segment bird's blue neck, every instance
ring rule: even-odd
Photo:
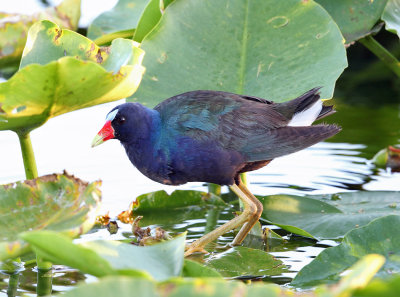
[[[146,107],[137,103],[137,108],[135,114],[135,127],[130,128],[133,130],[128,141],[121,141],[131,162],[144,174],[153,179],[149,174],[149,172],[159,171],[164,169],[157,168],[164,162],[160,160],[165,158],[162,152],[158,149],[158,145],[160,136],[161,119],[158,111]]]

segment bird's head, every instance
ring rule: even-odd
[[[117,139],[123,142],[127,141],[131,135],[134,130],[136,125],[135,120],[135,111],[137,108],[134,103],[126,103],[116,107],[109,112],[106,118],[106,122],[101,130],[97,134],[93,140],[92,147],[99,145],[106,141],[110,139]]]

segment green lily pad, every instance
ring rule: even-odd
[[[21,63],[21,69],[9,80],[0,84],[0,130],[11,130],[25,133],[43,124],[50,118],[71,111],[123,98],[132,94],[139,85],[144,69],[141,65],[141,61],[144,54],[142,50],[136,47],[134,41],[122,39],[114,40],[110,48],[99,48],[93,42],[79,34],[68,30],[62,30],[56,25],[48,21],[42,21],[31,27]]]
[[[142,42],[144,38],[157,24],[160,20],[164,12],[168,5],[172,3],[175,0],[150,0],[143,13],[139,21],[133,37],[134,40],[138,42]]]
[[[230,0],[215,1],[179,0],[169,5],[157,26],[143,39],[142,48],[146,53],[144,64],[147,70],[143,81],[138,91],[131,99],[152,106],[166,98],[186,91],[200,89],[220,90],[263,97],[280,102],[293,98],[314,86],[323,86],[322,97],[331,98],[335,82],[347,64],[346,55],[341,34],[336,24],[324,9],[312,1],[292,0],[285,1],[275,0],[258,0],[254,1]]]
[[[135,213],[141,213],[159,211],[165,212],[167,210],[182,208],[192,206],[204,206],[208,205],[223,206],[228,206],[220,197],[210,193],[198,191],[188,190],[177,190],[168,195],[165,191],[161,190],[161,191],[152,192],[147,194],[144,194],[136,198],[136,201],[131,204],[131,210]]]
[[[143,217],[140,221],[140,226],[159,225],[166,230],[175,230],[183,233],[186,229],[185,227],[177,228],[176,224],[187,220],[204,219],[207,215],[207,209],[205,208],[187,207],[189,208],[172,209],[168,209],[163,212],[161,209],[156,211],[134,212],[133,213],[134,216],[138,215],[142,215]],[[219,211],[223,211],[222,207]]]
[[[237,296],[267,297],[290,296],[306,297],[329,296],[352,296],[353,292],[357,289],[363,288],[370,280],[377,267],[382,264],[382,260],[376,255],[370,255],[356,263],[351,272],[345,277],[341,281],[338,285],[332,287],[324,286],[318,287],[314,292],[300,292],[281,287],[275,284],[269,284],[261,282],[255,282],[250,285],[246,285],[242,282],[238,281],[229,281],[219,278],[177,278],[163,282],[158,283],[142,278],[130,278],[123,276],[110,276],[103,278],[97,282],[81,284],[75,288],[64,293],[65,297],[78,297],[82,296],[89,297],[124,296],[131,296],[133,292],[142,297],[185,297],[189,296],[204,297]],[[391,295],[367,295],[370,296],[393,296]]]
[[[400,0],[388,0],[385,8],[382,15],[382,19],[385,23],[386,28],[387,30],[396,34],[400,37]]]
[[[119,241],[103,240],[89,241],[75,244],[68,238],[58,233],[41,231],[39,232],[30,232],[22,234],[21,237],[32,245],[35,251],[45,259],[60,264],[67,265],[98,277],[119,274],[151,278],[152,277],[157,280],[163,280],[180,275],[183,265],[183,255],[185,247],[185,232],[171,240],[165,241],[149,246],[136,246],[132,244]]]
[[[366,287],[371,280],[379,270],[385,262],[385,258],[383,256],[376,254],[370,254],[365,256],[355,264],[348,270],[348,274],[341,278],[338,284],[331,286],[323,286],[317,288],[318,296],[352,296],[357,289],[361,289]],[[380,295],[383,296],[388,296],[386,295]]]
[[[63,296],[70,297],[101,297],[118,296],[123,297],[127,296],[156,297],[161,297],[156,291],[156,284],[152,281],[140,278],[135,278],[123,276],[109,276],[101,279],[100,281],[91,283],[80,283],[77,287],[67,291],[63,293]]]
[[[264,206],[264,209],[261,217],[269,222],[289,231],[303,236],[320,239],[334,239],[343,237],[349,231],[367,224],[376,218],[391,214],[400,214],[400,209],[396,208],[400,196],[400,192],[370,191],[358,191],[327,195],[318,195],[305,197],[288,195],[279,195],[259,197]]]
[[[130,244],[117,241],[95,241],[85,242],[81,244],[84,247],[89,248],[95,251],[112,265],[114,269],[132,269],[143,270],[149,273],[155,279],[161,281],[172,277],[181,275],[183,265],[186,233],[183,233],[171,240],[165,241],[149,246],[137,246]]]
[[[131,38],[140,43],[146,35],[154,28],[159,21],[165,9],[173,0],[139,0],[119,0],[116,6],[112,9],[98,16],[88,28],[88,38],[93,39],[96,43],[101,45],[109,42],[118,37],[125,38]]]
[[[304,267],[297,275],[294,279],[291,284],[296,286],[301,285],[314,285],[323,282],[333,282],[339,279],[339,275],[342,273],[364,256],[368,254],[379,254],[385,256],[386,262],[383,267],[376,276],[383,277],[387,277],[400,272],[400,234],[397,229],[400,223],[400,216],[394,215],[389,215],[372,221],[367,225],[351,231],[346,234],[341,244],[337,246],[325,249],[309,264]]]
[[[157,290],[161,296],[168,297],[184,297],[188,296],[205,297],[237,296],[248,296],[257,297],[266,296],[270,297],[287,296],[284,294],[292,295],[293,291],[284,289],[274,284],[254,284],[248,286],[241,282],[233,281],[228,282],[222,279],[216,278],[202,278],[186,279],[180,278],[159,284]]]
[[[29,28],[36,22],[45,19],[54,21],[62,27],[67,29],[76,30],[79,22],[81,1],[79,0],[64,0],[61,4],[56,7],[51,7],[32,15],[25,15],[0,13],[0,68],[12,66],[17,67],[19,63],[26,41]]]
[[[182,272],[182,276],[185,277],[219,277],[221,278],[222,276],[219,272],[214,269],[210,267],[208,267],[197,262],[185,259],[183,268]]]
[[[215,269],[225,277],[254,276],[262,276],[269,275],[267,276],[279,275],[288,270],[287,267],[279,260],[267,253],[258,249],[247,248],[242,246],[238,246],[230,249],[224,252],[208,258],[206,263],[206,265]]]
[[[44,258],[56,263],[70,266],[99,277],[116,274],[146,277],[150,276],[157,280],[164,280],[181,274],[184,259],[183,257],[185,245],[185,232],[171,240],[165,241],[149,246],[136,246],[132,244],[118,241],[112,241],[100,240],[84,242],[76,244],[66,237],[53,232],[29,232],[22,235],[21,237],[32,245],[36,252]]]
[[[352,297],[383,297],[381,296],[390,297],[397,297],[400,291],[400,276],[395,274],[392,278],[388,279],[375,279],[369,284],[365,288],[361,288],[353,293]]]
[[[92,22],[88,29],[88,37],[98,44],[104,44],[111,41],[116,37],[131,38],[133,35],[142,14],[147,5],[148,0],[119,0],[117,4],[112,9],[101,14]]]
[[[376,0],[372,1],[354,0],[337,0],[333,1],[329,0],[315,0],[325,8],[337,23],[347,43],[357,40],[371,33],[375,25],[381,17],[383,11],[388,0]]]
[[[251,286],[247,286],[240,282],[228,282],[222,279],[214,278],[200,278],[186,279],[180,278],[157,284],[151,281],[143,279],[130,278],[122,276],[113,276],[102,278],[101,281],[87,284],[80,284],[75,288],[64,293],[65,297],[79,297],[83,296],[88,297],[125,296],[131,296],[133,291],[137,296],[146,297],[185,297],[189,296],[204,297],[237,296],[251,296],[256,297],[263,296],[274,297],[283,296],[285,292],[293,294],[290,290],[283,289],[276,285],[272,284],[255,284]]]
[[[0,261],[10,258],[14,258],[28,250],[28,246],[23,242],[18,239],[19,234],[31,230],[40,230],[44,229],[58,231],[71,237],[75,237],[88,231],[94,224],[100,202],[100,198],[101,194],[99,188],[101,182],[96,182],[88,184],[74,177],[67,174],[54,174],[41,177],[37,179],[0,186],[0,218],[1,224]]]

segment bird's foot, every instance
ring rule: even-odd
[[[203,248],[205,247],[200,246],[196,246],[190,245],[186,247],[184,255],[186,257],[194,253],[200,253],[206,254],[210,253]]]

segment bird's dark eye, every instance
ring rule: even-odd
[[[126,120],[125,117],[119,117],[116,119],[117,123],[121,125],[125,123]]]

